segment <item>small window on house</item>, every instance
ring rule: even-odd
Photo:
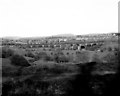
[[[85,46],[81,46],[81,49],[85,49]]]

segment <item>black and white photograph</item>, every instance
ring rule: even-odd
[[[120,49],[119,45],[120,33],[120,0],[0,0],[0,96],[120,96]]]

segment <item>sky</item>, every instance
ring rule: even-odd
[[[27,37],[44,36],[48,36],[60,34],[71,34],[78,35],[96,33],[101,33],[118,32],[118,1],[120,0],[0,0],[0,37],[8,36]]]

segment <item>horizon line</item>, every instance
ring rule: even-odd
[[[37,38],[37,37],[40,37],[40,38],[45,38],[45,37],[57,37],[57,36],[60,36],[60,37],[67,37],[67,34],[72,36],[73,35],[73,36],[82,35],[84,36],[84,35],[97,35],[97,34],[112,34],[112,33],[119,33],[119,32],[107,32],[107,33],[85,33],[85,34],[72,34],[72,33],[65,33],[65,34],[55,34],[55,35],[50,35],[50,36],[48,35],[48,36],[29,36],[27,37],[27,36],[0,36],[0,38],[12,38],[13,37],[13,38]],[[64,36],[64,35],[66,35]],[[63,36],[62,36],[63,35]],[[69,36],[68,37],[69,37]]]

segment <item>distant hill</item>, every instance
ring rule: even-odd
[[[12,40],[10,39],[15,40],[20,39],[20,37],[14,36],[8,36],[4,37],[1,38],[5,39],[9,39]]]
[[[72,38],[77,37],[90,36],[94,36],[103,35],[110,34],[118,36],[120,36],[120,33],[112,32],[110,33],[95,33],[87,34],[81,35],[83,34],[79,35],[76,35],[68,33],[69,34],[60,34],[48,36],[38,36],[28,37],[24,37],[12,36],[0,37],[0,39],[4,38],[2,39],[14,40],[23,39],[21,40],[25,39],[23,40],[32,39],[42,39],[54,37],[52,38],[56,37],[54,38],[61,37],[67,38],[72,37]]]
[[[75,37],[75,35],[73,34],[60,34],[56,35],[53,35],[53,37]]]

